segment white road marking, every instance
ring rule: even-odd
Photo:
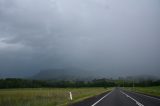
[[[136,102],[137,105],[140,106],[145,106],[130,96],[125,93],[121,91],[119,91],[127,97],[131,99]]]
[[[110,94],[111,94],[111,93],[113,90],[112,91],[108,93],[96,102],[92,105],[90,106],[95,106],[97,104],[106,97]]]
[[[159,98],[154,97],[143,94],[138,93],[134,92],[131,93],[134,93],[138,95],[142,95],[153,99],[160,100]]]

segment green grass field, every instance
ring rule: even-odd
[[[127,90],[136,91],[134,92],[139,92],[151,95],[156,96],[160,96],[160,86],[155,86],[151,87],[134,87],[134,89],[130,87],[131,88],[127,88]]]
[[[90,97],[97,95],[104,92],[108,90],[111,90],[111,88],[106,89],[102,88],[41,88],[35,88],[33,89],[1,89],[0,92],[0,106],[65,106],[71,103],[77,102],[87,98]],[[69,91],[71,91],[73,95],[73,99],[72,102],[69,98]]]

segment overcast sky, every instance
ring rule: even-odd
[[[0,76],[16,76],[21,77],[26,76],[30,76],[44,69],[73,67],[79,68],[104,74],[104,73],[109,76],[134,75],[144,74],[153,75],[160,75],[160,0],[0,0]]]

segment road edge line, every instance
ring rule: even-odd
[[[111,94],[111,93],[113,90],[112,91],[108,93],[97,101],[93,104],[90,106],[95,106],[97,104],[106,97],[110,94]]]
[[[131,94],[132,93],[145,96],[153,99],[160,100],[159,98],[154,97],[147,95],[136,92],[132,92],[131,90]]]

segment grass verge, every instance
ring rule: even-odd
[[[160,86],[155,86],[151,87],[138,87],[130,88],[132,87],[127,87],[126,90],[137,92],[138,92],[150,95],[156,96],[160,96]]]
[[[102,93],[108,91],[106,90],[111,90],[111,88],[34,88],[32,89],[1,89],[0,92],[0,106],[65,106],[69,104],[77,102],[85,99]],[[69,92],[72,92],[73,98],[73,99],[71,102],[69,99]]]

